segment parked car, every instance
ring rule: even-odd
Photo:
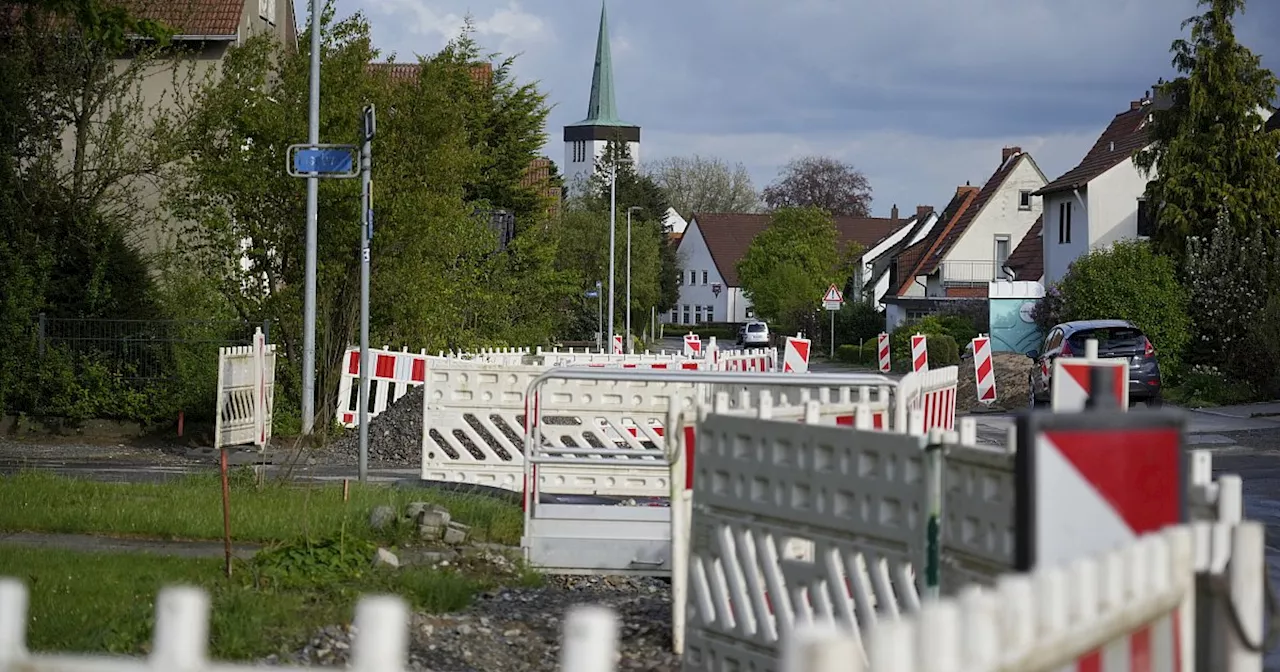
[[[764,322],[760,321],[752,321],[741,326],[739,330],[738,345],[745,347],[767,347],[770,341],[768,325]]]
[[[1162,381],[1155,348],[1149,338],[1132,322],[1121,320],[1091,320],[1061,323],[1050,329],[1040,349],[1026,353],[1034,362],[1029,375],[1030,405],[1035,406],[1047,405],[1050,400],[1054,359],[1061,357],[1083,357],[1087,340],[1098,340],[1098,358],[1124,358],[1129,360],[1129,403],[1144,402],[1153,408],[1162,405]]]

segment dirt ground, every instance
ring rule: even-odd
[[[994,365],[997,401],[986,407],[991,410],[1010,411],[1027,407],[1028,403],[1028,376],[1032,362],[1023,354],[1007,352],[993,353],[992,360]],[[957,412],[970,412],[984,409],[984,405],[977,401],[974,364],[972,359],[965,359],[959,365],[959,379],[957,393]]]

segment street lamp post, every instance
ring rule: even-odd
[[[610,352],[612,352],[612,344],[615,325],[615,244],[616,200],[616,165],[611,165],[610,172],[610,224],[609,247],[609,270],[608,331],[605,337],[605,343],[610,345]]]
[[[628,354],[634,354],[634,343],[632,335],[631,316],[631,234],[632,212],[643,209],[639,206],[632,206],[627,209],[627,258],[626,271],[627,275],[626,290],[626,318],[627,350]]]
[[[302,384],[302,434],[309,435],[313,431],[315,394],[316,291],[317,275],[318,204],[318,176],[313,173],[307,180],[306,223],[304,261],[304,294]],[[310,23],[310,64],[308,131],[308,143],[313,146],[319,144],[320,104],[320,87],[321,13],[323,4],[321,0],[312,0]]]

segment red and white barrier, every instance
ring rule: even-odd
[[[613,354],[618,355],[624,354],[624,345],[623,336],[619,334],[615,334],[612,338]]]
[[[979,402],[989,406],[997,400],[993,361],[989,336],[978,336],[972,340],[974,356],[976,394]]]
[[[773,348],[767,348],[731,354],[720,354],[715,361],[716,369],[724,371],[759,372],[768,372],[775,371],[777,367],[777,351]]]
[[[877,338],[877,350],[879,371],[883,373],[887,373],[891,371],[892,366],[891,361],[890,334],[881,332]]]
[[[684,343],[683,354],[687,357],[701,357],[703,353],[702,345],[699,334],[689,333],[684,336]]]
[[[1054,412],[1076,412],[1084,410],[1092,391],[1092,370],[1099,367],[1111,369],[1112,388],[1109,392],[1113,402],[1120,411],[1127,411],[1129,407],[1129,360],[1122,358],[1098,359],[1097,340],[1089,339],[1086,343],[1085,357],[1081,358],[1071,357],[1059,357],[1054,360],[1051,381],[1051,407]]]
[[[923,372],[929,370],[927,345],[927,336],[918,333],[911,336],[912,368],[912,372]]]
[[[425,352],[411,353],[406,350],[400,352],[370,348],[369,358],[372,369],[370,373],[369,414],[370,419],[385,410],[404,395],[410,387],[421,385],[425,381],[428,357]],[[339,385],[337,405],[337,419],[340,424],[351,429],[357,426],[359,404],[360,348],[350,348],[345,352],[343,374]]]
[[[956,406],[956,397],[958,382],[958,366],[950,366],[939,369],[908,373],[899,383],[898,396],[894,405],[894,430],[900,432],[906,430],[910,411],[917,410],[923,414],[924,424],[923,431],[934,429],[953,430],[955,426]]]
[[[783,363],[783,372],[790,373],[808,373],[811,341],[798,335],[794,337],[788,337],[784,346]]]

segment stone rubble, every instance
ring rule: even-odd
[[[369,428],[369,462],[374,465],[396,467],[412,467],[421,465],[421,451],[423,411],[423,386],[415,386],[408,389],[402,397],[370,421]],[[358,429],[352,429],[331,444],[330,449],[342,462],[353,464],[358,460],[359,448]]]
[[[680,668],[679,657],[671,652],[670,625],[671,603],[669,585],[658,579],[611,577],[548,577],[543,588],[500,588],[481,594],[467,609],[452,614],[414,614],[411,621],[410,670],[432,672],[558,672],[562,618],[571,606],[589,604],[611,607],[619,617],[620,648],[617,670],[674,672]],[[302,649],[286,659],[272,657],[267,664],[346,665],[355,626],[329,626],[316,633]]]

